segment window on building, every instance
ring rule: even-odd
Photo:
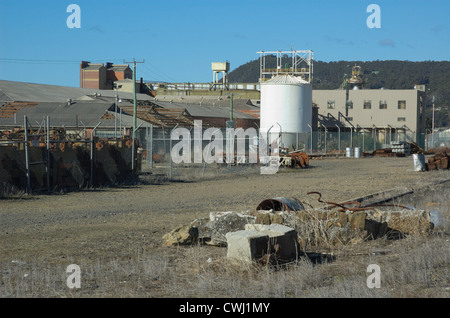
[[[387,109],[387,104],[386,100],[380,100],[379,105],[379,109]]]
[[[353,103],[350,99],[348,102],[347,100],[347,109],[353,109]]]
[[[346,120],[349,121],[353,121],[353,117],[346,117]]]
[[[398,116],[397,121],[401,122],[405,122],[406,120],[406,118],[404,117],[399,117]]]
[[[398,103],[398,109],[406,109],[406,100],[399,100]]]
[[[327,103],[327,108],[330,109],[334,109],[335,107],[335,101],[333,100],[328,100]]]
[[[364,100],[364,103],[363,108],[366,109],[371,109],[371,100]]]

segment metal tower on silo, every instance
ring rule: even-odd
[[[257,52],[260,56],[260,76],[259,81],[262,82],[278,75],[290,75],[296,77],[300,77],[311,84],[313,77],[313,50],[295,50],[291,49],[291,51],[261,51]],[[266,64],[266,59],[267,55],[271,56],[275,55],[277,63],[276,68],[268,68]],[[283,60],[290,56],[290,62],[283,65]]]

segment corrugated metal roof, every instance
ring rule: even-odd
[[[181,103],[165,102],[157,101],[156,104],[161,106],[165,108],[181,108],[185,109],[194,117],[204,117],[225,118],[229,118],[230,112],[229,105],[228,107],[207,105],[185,104]],[[238,109],[234,109],[233,116],[236,118],[249,119],[253,119],[256,117],[243,113],[239,112]]]
[[[161,108],[154,106],[137,106],[137,117],[156,126],[175,127],[177,124],[181,127],[192,127],[194,123],[193,117],[184,109],[167,109]],[[124,113],[133,114],[134,110],[133,106],[120,106]]]
[[[16,111],[16,116],[0,118],[0,126],[11,125],[22,125],[25,115],[32,126],[42,122],[46,116],[50,117],[51,126],[60,127],[64,126],[68,127],[79,126],[93,127],[100,122],[102,127],[114,127],[114,104],[108,103],[76,102],[69,105],[68,103],[53,103],[40,103],[33,106],[23,107]],[[132,127],[133,123],[133,117],[123,112],[122,117],[122,126]],[[141,127],[146,127],[150,125],[146,122],[139,119],[137,120],[138,126],[141,122]],[[117,114],[117,126],[119,121],[119,114]]]
[[[1,80],[0,81],[0,102],[17,101],[48,102],[65,102],[69,99],[77,99],[87,95],[93,96],[97,93],[105,97],[115,98],[116,94],[115,90],[102,90],[52,85]],[[133,99],[133,93],[119,92],[119,97],[123,99]],[[153,97],[143,94],[136,94],[138,100],[153,100]]]

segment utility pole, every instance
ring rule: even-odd
[[[435,122],[434,117],[434,110],[435,96],[433,96],[432,99],[432,136],[431,134],[432,138],[432,148],[434,148],[434,120]]]
[[[132,62],[128,62],[124,61],[124,63],[133,63],[133,96],[134,102],[133,113],[133,117],[132,138],[132,163],[131,161],[132,167],[131,166],[132,172],[132,181],[134,184],[135,164],[135,159],[134,155],[135,151],[135,139],[137,128],[136,126],[137,122],[137,109],[136,88],[136,64],[139,63],[143,63],[146,61],[144,60],[141,62],[136,62],[136,59],[135,61],[134,57]]]
[[[136,131],[137,115],[137,108],[136,89],[136,64],[139,63],[143,63],[146,61],[144,60],[140,61],[142,62],[137,62],[133,57],[133,61],[130,61],[128,62],[124,60],[124,63],[128,64],[129,63],[133,63],[133,97],[134,101],[133,114],[133,128],[132,130],[133,138],[134,139]],[[133,140],[133,144],[134,144],[134,140]]]

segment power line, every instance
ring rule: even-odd
[[[4,58],[0,57],[0,63],[11,63],[32,64],[78,64],[82,61],[80,60],[61,60],[39,59],[28,59],[8,58]],[[97,59],[84,59],[93,62],[101,62],[105,60],[103,59],[101,60]],[[119,59],[106,59],[109,61],[122,61]]]
[[[143,65],[143,68],[149,72],[161,78],[161,80],[165,80],[168,82],[176,82],[175,80],[168,75],[161,71],[157,69],[152,65],[151,64],[149,65],[153,68],[151,69],[145,65]]]

